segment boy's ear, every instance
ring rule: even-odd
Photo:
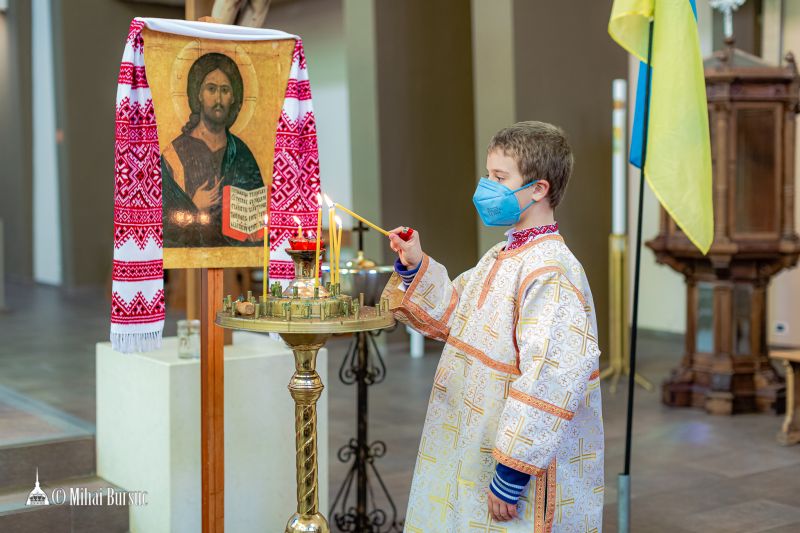
[[[550,186],[549,182],[545,179],[539,179],[532,188],[532,199],[537,202],[541,202],[547,196],[549,192]]]

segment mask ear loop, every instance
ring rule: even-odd
[[[536,184],[539,180],[537,179],[538,180],[533,180],[532,182],[521,187],[514,191],[513,190],[513,194],[514,194],[531,186]],[[536,203],[536,200],[531,200],[531,202],[526,206],[520,210],[520,215],[524,212],[535,203]]]

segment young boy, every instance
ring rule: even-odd
[[[426,335],[446,343],[436,372],[413,479],[404,531],[427,533],[585,531],[601,531],[603,492],[603,432],[598,365],[599,352],[593,302],[585,272],[559,235],[553,212],[562,200],[573,165],[573,155],[562,130],[542,122],[521,122],[498,132],[489,143],[487,159],[488,178],[480,179],[473,201],[485,225],[512,226],[507,241],[497,244],[471,269],[451,281],[444,267],[423,253],[418,232],[407,243],[397,236],[401,228],[391,231],[391,247],[399,254],[395,273],[384,291],[396,316]]]

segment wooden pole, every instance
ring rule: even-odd
[[[223,329],[215,325],[215,316],[217,308],[223,297],[223,269],[201,269],[201,440],[202,516],[202,533],[220,533],[224,531],[224,362]]]
[[[223,269],[201,269],[200,274],[201,365],[201,499],[202,533],[222,533],[224,529],[224,338],[223,330],[215,325],[215,313],[223,298]],[[185,16],[188,21],[211,15],[213,0],[186,0]],[[187,296],[187,312],[191,312],[191,296]],[[189,283],[187,289],[187,294],[197,287]]]
[[[200,311],[200,303],[198,300],[198,296],[200,292],[198,273],[198,269],[186,269],[185,284],[186,282],[186,318],[189,320],[199,319]]]

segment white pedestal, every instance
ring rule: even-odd
[[[160,351],[144,354],[122,354],[111,349],[110,343],[98,343],[96,349],[97,403],[97,471],[99,476],[125,489],[148,491],[148,505],[130,507],[131,532],[196,532],[201,530],[200,419],[200,361],[177,358],[177,338],[166,338]],[[282,531],[296,507],[294,408],[287,386],[294,369],[293,353],[282,343],[259,334],[234,332],[234,345],[225,348],[225,530],[233,532]],[[320,511],[328,515],[328,395],[324,392],[318,403],[318,444]],[[319,352],[317,368],[324,384],[328,384],[327,349]]]

